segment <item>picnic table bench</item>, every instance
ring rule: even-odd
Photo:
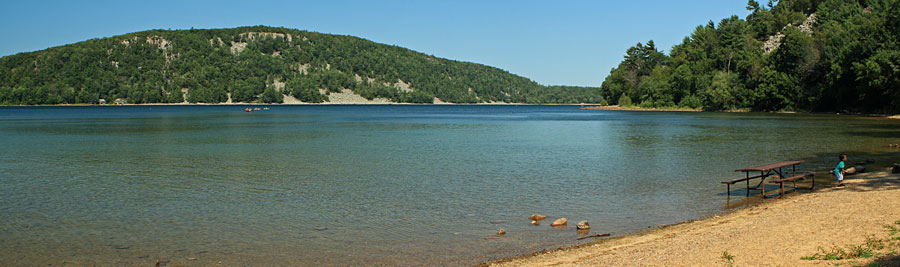
[[[813,182],[811,189],[814,187],[814,174],[810,173],[799,175],[795,175],[796,170],[796,166],[804,162],[805,161],[783,161],[745,168],[735,170],[735,172],[745,172],[745,177],[721,182],[727,185],[728,194],[730,197],[730,185],[743,181],[746,181],[747,185],[747,191],[746,195],[749,196],[749,190],[761,190],[761,196],[766,197],[764,184],[766,179],[771,176],[775,177],[769,182],[773,183],[777,183],[781,185],[781,195],[784,195],[784,182],[792,182],[796,189],[796,181],[802,180],[807,178],[811,178]],[[787,177],[784,175],[782,169],[786,167],[791,167],[791,176]],[[760,179],[759,184],[753,187],[750,186],[750,179]],[[750,176],[751,172],[759,172],[759,175]]]
[[[785,178],[774,178],[770,183],[776,184],[780,184],[780,193],[779,198],[784,195],[784,183],[788,182],[792,182],[795,189],[797,188],[796,181],[800,181],[810,177],[812,184],[809,190],[813,190],[815,182],[814,181],[815,174],[811,172],[810,173],[806,173]]]

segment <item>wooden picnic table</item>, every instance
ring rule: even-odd
[[[811,173],[798,176],[796,175],[796,166],[804,162],[805,161],[799,160],[794,161],[785,161],[770,163],[762,165],[744,168],[735,170],[735,172],[744,172],[746,177],[722,182],[723,183],[728,185],[728,194],[730,197],[730,185],[740,181],[747,181],[747,196],[749,196],[749,190],[762,190],[762,197],[766,197],[764,183],[767,177],[776,175],[779,177],[773,180],[773,182],[781,184],[782,196],[784,193],[784,182],[794,182],[795,187],[796,189],[796,181],[801,180],[807,177],[814,176]],[[750,187],[749,180],[754,179],[759,178],[761,182],[756,187]],[[791,176],[785,176],[783,170],[786,167],[791,167]],[[751,172],[759,172],[759,175],[750,176]]]

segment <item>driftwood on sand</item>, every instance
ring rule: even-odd
[[[581,240],[589,238],[604,237],[609,236],[612,234],[610,233],[602,233],[604,234],[597,233],[599,234],[595,234],[578,238],[577,239],[577,240]]]

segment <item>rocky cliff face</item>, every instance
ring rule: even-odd
[[[789,24],[783,28],[793,27],[797,28],[802,32],[812,35],[813,31],[812,27],[816,22],[816,14],[812,12],[802,24],[796,25]],[[765,43],[764,41],[763,48],[765,53],[769,53],[775,50],[779,47],[784,34],[779,32],[769,37]]]

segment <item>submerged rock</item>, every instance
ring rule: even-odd
[[[588,221],[581,221],[576,225],[577,229],[581,230],[585,230],[590,229],[590,225],[589,225]]]
[[[539,221],[547,218],[547,216],[542,215],[538,214],[534,214],[532,215],[528,218],[535,221]]]
[[[505,223],[505,221],[503,220],[493,220],[489,222],[492,224],[498,224]]]
[[[558,226],[567,225],[567,219],[565,218],[560,218],[551,223],[551,226]]]
[[[537,221],[531,221],[531,224],[534,225],[538,225],[541,223]]]
[[[896,163],[895,163],[892,168],[891,171],[891,173],[897,174],[895,173],[900,173],[900,164]]]
[[[504,229],[500,228],[497,233],[498,236],[503,235],[507,232]]]

